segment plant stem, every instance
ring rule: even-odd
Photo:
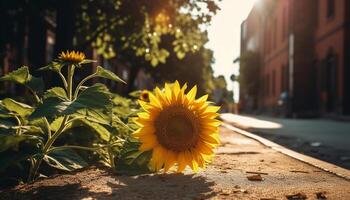
[[[58,72],[59,76],[60,76],[65,88],[67,89],[68,85],[67,87],[67,82],[64,76],[61,72]]]
[[[68,148],[84,150],[91,151],[96,151],[96,150],[112,146],[118,143],[122,142],[121,140],[120,142],[116,142],[111,144],[103,145],[96,147],[88,147],[73,145],[68,145],[56,147],[52,147],[47,153],[53,152],[54,151],[63,150]]]
[[[114,155],[111,148],[109,146],[107,150],[108,152],[109,158],[111,167],[114,171],[115,167]]]
[[[66,115],[61,123],[59,128],[47,141],[43,148],[43,154],[37,159],[35,159],[34,164],[29,173],[28,180],[28,181],[32,181],[34,180],[40,166],[45,155],[47,155],[52,145],[55,141],[65,129],[67,121],[69,120],[69,116],[67,115]],[[72,102],[72,92],[73,78],[75,67],[74,65],[70,65],[68,66],[68,70],[67,79],[68,77],[67,88],[68,97]]]
[[[72,90],[73,84],[73,78],[75,67],[74,65],[69,65],[68,68],[68,72],[67,79],[68,77],[67,86],[68,99],[71,101],[73,100],[72,98],[72,94],[73,88]]]
[[[30,87],[29,90],[33,95],[35,99],[36,103],[40,103],[41,101],[41,100],[34,90],[33,91]]]
[[[19,127],[16,131],[16,135],[21,135],[22,124],[19,118],[15,115],[14,114],[14,118],[15,118],[17,122]]]
[[[86,77],[82,80],[80,82],[77,86],[74,93],[74,99],[76,99],[79,93],[80,87],[88,80],[95,77],[96,74],[92,74]]]

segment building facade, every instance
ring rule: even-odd
[[[345,0],[262,0],[257,2],[247,18],[242,24],[241,49],[241,56],[250,51],[256,52],[260,58],[260,69],[258,73],[259,85],[259,93],[258,110],[279,115],[300,116],[298,117],[308,116],[349,115],[350,94],[349,79],[349,58],[348,54],[350,49],[349,36],[350,2]]]

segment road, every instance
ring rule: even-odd
[[[350,122],[337,121],[326,119],[295,119],[275,118],[263,116],[246,116],[230,114],[222,114],[222,117],[225,121],[250,130],[252,132],[286,146],[294,150],[334,163],[346,168],[350,169]]]

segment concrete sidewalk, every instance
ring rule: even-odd
[[[346,179],[325,171],[281,153],[273,148],[262,144],[255,139],[233,131],[228,124],[220,128],[222,145],[217,149],[215,158],[205,171],[195,174],[188,171],[183,174],[151,174],[132,176],[114,175],[108,169],[92,167],[73,174],[59,175],[55,177],[44,179],[28,185],[22,185],[11,191],[0,193],[0,199],[258,199],[262,200],[283,199],[350,199],[350,181]]]
[[[237,115],[229,113],[221,114],[221,118],[226,122],[249,131],[287,147],[304,154],[306,154],[316,158],[330,162],[345,168],[350,169],[350,122],[337,121],[326,119],[296,119],[276,118],[264,116],[251,116]]]

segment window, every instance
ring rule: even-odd
[[[335,1],[333,0],[327,0],[327,17],[330,18],[334,16],[335,12]]]

